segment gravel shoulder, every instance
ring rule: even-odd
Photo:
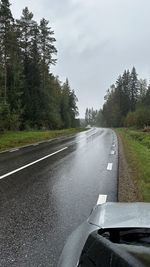
[[[119,159],[118,182],[118,201],[121,202],[133,202],[140,201],[137,187],[135,183],[131,177],[130,172],[125,156],[123,145],[122,141],[119,135],[117,134],[118,139],[119,151]]]

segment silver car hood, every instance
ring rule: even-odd
[[[110,228],[150,228],[150,203],[137,202],[137,203],[117,203],[106,202],[105,204],[99,205],[94,208],[89,218],[88,217],[88,222],[93,225],[95,225],[103,229]]]

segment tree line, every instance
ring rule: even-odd
[[[51,73],[51,66],[56,64],[56,60],[57,50],[55,46],[56,40],[54,36],[54,32],[45,18],[42,18],[39,23],[35,22],[33,13],[29,11],[28,7],[25,7],[22,12],[20,19],[14,19],[10,7],[9,0],[1,0],[0,3],[0,130],[10,130],[39,129],[58,129],[63,128],[76,127],[78,123],[76,116],[78,113],[77,102],[77,98],[74,91],[70,87],[68,79],[63,83]]]
[[[98,124],[98,110],[94,110],[93,107],[91,108],[86,108],[85,117],[85,124],[87,125],[94,126]]]
[[[141,128],[145,126],[150,126],[150,87],[145,79],[138,79],[138,75],[134,66],[131,71],[126,69],[123,74],[119,76],[115,83],[111,85],[106,94],[104,98],[105,102],[102,109],[97,112],[97,125],[101,126],[110,127],[137,127]]]

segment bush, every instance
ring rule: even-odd
[[[124,121],[124,126],[127,127],[132,127],[136,126],[136,116],[135,112],[129,112],[127,115],[127,116]]]
[[[143,128],[150,126],[150,108],[146,107],[142,107],[138,109],[134,112],[130,112],[128,113],[126,118],[125,119],[124,126],[128,127],[132,127]]]
[[[136,114],[136,123],[137,127],[142,128],[146,127],[144,126],[149,126],[150,124],[150,108],[146,107],[144,107],[139,109],[135,112]]]
[[[20,125],[19,116],[19,115],[14,112],[12,112],[11,114],[10,109],[8,104],[4,104],[0,106],[0,132],[2,132],[8,130],[19,130]]]
[[[8,126],[9,118],[10,114],[9,105],[5,104],[2,104],[0,107],[0,132],[2,132],[6,130],[8,130],[9,127]]]

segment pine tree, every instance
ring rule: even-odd
[[[0,5],[0,51],[1,69],[3,74],[2,79],[3,82],[2,83],[3,90],[2,94],[1,94],[4,100],[4,104],[8,103],[7,102],[7,81],[8,67],[8,63],[10,60],[10,52],[12,44],[11,41],[11,35],[13,28],[13,24],[14,20],[10,9],[10,4],[8,0],[1,0]]]
[[[32,81],[33,81],[32,76],[33,73],[36,67],[34,66],[34,70],[32,68],[34,64],[33,65],[32,59],[33,61],[33,47],[35,43],[33,45],[33,40],[35,32],[34,29],[36,23],[33,19],[33,13],[29,11],[30,10],[26,7],[25,7],[22,12],[22,16],[21,16],[20,20],[16,20],[17,28],[17,33],[18,41],[21,52],[21,61],[23,68],[23,85],[22,104],[23,108],[22,123],[22,128],[26,127],[26,124],[28,124],[27,126],[31,127],[30,122],[34,123],[33,122],[32,116],[34,116],[32,111],[31,104],[35,100],[33,99],[33,95],[31,92],[32,89],[34,90],[34,88],[32,88]],[[38,82],[39,76],[39,75],[35,78],[35,82]]]
[[[52,58],[54,57],[52,56],[57,54],[57,50],[54,45],[54,44],[56,41],[56,39],[52,36],[54,35],[54,31],[52,31],[51,27],[48,26],[49,22],[43,18],[40,22],[40,27],[39,25],[40,33],[40,46],[41,62],[42,78],[43,90],[46,90],[46,85],[49,74],[49,68],[51,65],[56,63],[56,59]]]
[[[32,33],[30,47],[30,53],[29,64],[28,69],[29,67],[28,80],[28,85],[30,97],[30,101],[27,104],[28,111],[29,115],[29,119],[31,122],[31,126],[35,128],[40,128],[45,125],[43,125],[43,120],[44,120],[42,111],[44,108],[44,94],[41,89],[41,82],[40,63],[40,55],[38,46],[39,44],[39,30],[38,26],[35,22],[32,26]]]
[[[9,129],[13,128],[18,129],[20,124],[20,117],[22,112],[21,105],[21,97],[22,83],[21,79],[22,71],[20,64],[19,52],[19,48],[18,44],[15,24],[10,8],[10,4],[8,0],[3,0],[0,4],[0,64],[1,74],[0,91],[0,95],[1,111],[3,114],[3,118],[7,123],[7,128],[5,122],[5,128]],[[4,114],[3,112],[4,109]]]
[[[49,22],[44,19],[41,20],[39,26],[33,19],[33,13],[29,11],[28,6],[23,9],[21,18],[15,22],[11,13],[9,0],[1,0],[0,3],[0,130],[35,128],[50,128],[48,129],[75,127],[77,124],[76,116],[78,115],[77,100],[74,90],[72,90],[67,79],[63,86],[59,79],[49,72],[51,65],[56,63],[56,59],[53,57],[58,53],[54,45],[56,41],[54,37],[54,31],[48,26]]]
[[[23,62],[29,57],[30,53],[31,40],[32,32],[32,28],[36,23],[33,19],[33,13],[29,11],[28,7],[25,7],[22,11],[22,15],[20,19],[18,20],[16,20],[18,32],[18,39],[19,43],[22,53],[22,58]]]
[[[125,70],[122,77],[122,85],[123,95],[122,110],[122,116],[126,117],[127,114],[130,110],[130,72],[128,69],[127,71]]]

